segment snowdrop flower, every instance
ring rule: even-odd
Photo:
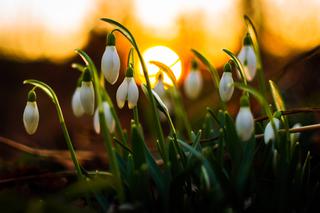
[[[23,120],[24,126],[27,132],[27,133],[31,135],[35,133],[37,129],[39,121],[39,113],[36,101],[36,94],[34,91],[30,91],[28,94],[28,100],[26,106],[24,110],[23,116]]]
[[[104,53],[102,57],[101,64],[101,69],[106,79],[110,84],[114,84],[117,80],[119,75],[120,65],[120,59],[115,46],[115,36],[111,33],[109,33],[107,37],[107,44]]]
[[[293,143],[299,140],[300,134],[302,133],[298,132],[295,132],[297,133],[290,133],[290,139],[291,143]],[[303,126],[299,123],[297,123],[291,128],[295,129],[293,128],[299,128]]]
[[[153,89],[160,97],[164,97],[166,93],[164,86],[163,79],[163,75],[161,72],[158,77],[157,82]]]
[[[241,99],[241,104],[240,109],[236,118],[236,131],[239,138],[243,141],[247,141],[251,138],[253,133],[254,133],[254,119],[250,109],[248,97],[246,96],[242,96]]]
[[[275,141],[275,133],[273,129],[271,121],[270,120],[266,127],[264,133],[264,141],[267,145],[270,141]],[[280,120],[276,118],[273,118],[273,121],[275,125],[276,130],[278,130],[280,126]]]
[[[94,107],[95,97],[94,91],[93,84],[91,80],[91,74],[89,70],[87,69],[85,69],[83,77],[81,84],[80,91],[80,102],[85,114],[93,115],[94,111]]]
[[[104,112],[105,119],[108,129],[111,133],[114,132],[115,128],[115,121],[112,115],[108,102],[104,101],[102,104]],[[94,129],[97,134],[101,133],[100,132],[99,112],[99,109],[97,106],[97,108],[94,115]]]
[[[191,99],[193,99],[197,98],[200,93],[202,88],[203,82],[202,76],[200,70],[198,69],[198,65],[196,61],[193,60],[192,63],[192,68],[185,80],[184,83],[184,89],[187,97]]]
[[[232,76],[232,68],[230,64],[228,63],[227,63],[224,68],[224,71],[219,84],[219,93],[222,101],[226,102],[230,100],[233,94],[234,90],[234,82]]]
[[[72,97],[72,108],[73,114],[77,117],[79,117],[83,115],[84,114],[84,110],[81,104],[80,97],[80,93],[81,87],[79,86],[78,85]]]
[[[123,108],[124,105],[126,100],[128,100],[128,107],[129,109],[133,109],[137,104],[137,103],[139,96],[139,91],[133,76],[133,68],[129,67],[127,70],[125,79],[124,80],[120,85],[117,91],[116,96],[117,104],[119,108]]]
[[[248,81],[252,81],[254,79],[256,72],[257,65],[257,61],[255,53],[252,45],[252,41],[249,34],[248,33],[244,39],[243,46],[238,56],[239,59],[244,67],[245,76]]]

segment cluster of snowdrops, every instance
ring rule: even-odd
[[[305,194],[298,190],[293,193],[283,186],[291,183],[292,172],[303,179],[293,179],[295,186],[305,186],[306,168],[310,162],[310,155],[297,159],[297,155],[300,123],[290,129],[288,119],[282,113],[286,108],[280,92],[275,83],[270,81],[271,92],[276,110],[272,109],[266,99],[267,88],[265,84],[260,54],[254,27],[250,19],[245,17],[249,32],[245,35],[242,48],[237,57],[228,50],[222,50],[231,57],[225,65],[221,77],[215,68],[200,52],[191,49],[195,56],[190,70],[184,82],[184,90],[187,97],[195,100],[202,90],[203,82],[199,62],[206,66],[219,93],[219,101],[217,110],[208,109],[208,114],[204,120],[202,131],[192,131],[182,104],[180,93],[170,66],[155,61],[151,63],[159,67],[156,85],[151,86],[145,62],[135,39],[127,28],[114,20],[103,18],[102,20],[117,27],[107,35],[106,47],[101,60],[101,76],[90,57],[83,50],[75,50],[84,59],[85,65],[75,64],[73,67],[81,72],[78,83],[72,98],[72,108],[74,115],[78,117],[86,114],[93,116],[94,131],[102,134],[107,153],[110,172],[113,198],[119,203],[129,202],[131,207],[138,207],[148,211],[164,212],[201,210],[221,210],[232,209],[245,210],[258,204],[263,208],[269,205],[267,201],[261,202],[267,194],[271,196],[273,192],[268,191],[270,184],[260,184],[259,176],[268,171],[274,175],[275,198],[281,200],[285,192],[290,196],[301,196]],[[28,134],[36,133],[39,121],[39,113],[36,102],[36,90],[41,89],[50,97],[56,107],[59,119],[79,180],[89,180],[94,177],[80,165],[65,123],[58,99],[54,91],[49,85],[37,80],[25,80],[25,84],[34,85],[28,94],[28,100],[23,115],[23,123]],[[104,86],[105,80],[112,85],[118,81],[120,68],[120,59],[117,52],[115,32],[125,36],[132,45],[128,56],[125,76],[116,93],[117,106],[122,109],[127,101],[129,109],[133,111],[130,138],[123,129],[109,95]],[[150,152],[143,135],[143,128],[139,120],[138,106],[139,90],[134,77],[135,70],[134,54],[138,55],[146,82],[139,86],[148,99],[156,135],[155,145],[158,151],[157,157]],[[226,109],[226,105],[233,95],[235,87],[241,90],[240,107],[234,122]],[[256,98],[261,105],[266,118],[267,123],[258,123],[251,112],[250,98]],[[165,138],[160,116],[164,116],[170,128],[170,134]],[[173,84],[173,88],[168,88],[163,81],[164,73],[169,76]],[[172,119],[172,113],[176,113],[175,119],[183,121],[183,127],[177,129]],[[256,169],[253,162],[256,157],[266,163]],[[255,89],[248,84],[258,77],[259,89]],[[255,150],[261,137],[265,142],[263,148]],[[272,209],[292,208],[282,204],[275,204]],[[101,194],[95,195],[102,209],[106,208],[100,198]],[[97,171],[94,175],[101,175]],[[259,151],[263,154],[256,155]]]

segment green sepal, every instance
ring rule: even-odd
[[[108,33],[106,40],[106,45],[109,46],[115,46],[115,43],[116,39],[113,33]]]
[[[37,97],[36,98],[36,94],[34,90],[30,90],[28,93],[28,102],[35,102]]]
[[[134,71],[132,67],[130,65],[127,69],[126,73],[126,77],[133,77],[134,75]]]
[[[90,82],[92,79],[91,73],[89,69],[87,68],[85,68],[84,73],[82,79],[82,81],[86,82]]]

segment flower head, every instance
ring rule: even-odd
[[[80,102],[82,107],[84,111],[84,113],[86,113],[90,115],[93,115],[94,111],[94,107],[95,97],[94,91],[93,84],[91,80],[91,74],[89,70],[87,69],[86,69],[81,83],[80,92]]]
[[[75,91],[72,97],[72,109],[75,116],[78,117],[82,116],[84,114],[84,110],[81,104],[80,96],[80,92],[81,88],[82,87],[78,86]]]
[[[102,57],[101,64],[101,69],[106,79],[109,83],[114,84],[117,80],[119,75],[120,65],[120,59],[115,46],[115,37],[111,32],[107,37],[107,44],[104,53]]]
[[[273,128],[272,125],[271,121],[270,120],[266,127],[264,133],[264,141],[267,145],[270,141],[275,141],[275,133]],[[280,121],[279,119],[274,117],[272,120],[273,120],[275,127],[276,130],[278,130],[280,126]]]
[[[163,75],[161,72],[158,76],[157,82],[156,83],[153,89],[160,97],[164,97],[166,93],[164,86],[163,79]]]
[[[104,112],[105,121],[109,130],[111,133],[114,132],[115,128],[115,121],[112,115],[108,102],[104,101],[102,104]],[[99,108],[97,108],[94,115],[94,124],[93,122],[95,132],[98,134],[100,133],[100,129],[99,114]]]
[[[219,93],[222,101],[226,102],[230,100],[233,94],[234,90],[234,82],[232,76],[232,68],[230,64],[231,63],[227,63],[224,68],[224,71],[219,84]]]
[[[191,99],[193,99],[197,98],[201,91],[202,90],[203,82],[202,76],[200,70],[198,69],[198,65],[196,61],[193,60],[192,63],[192,68],[185,80],[184,84],[184,88],[186,96]]]
[[[36,101],[36,94],[34,91],[30,91],[28,94],[28,100],[26,106],[24,110],[23,116],[23,120],[24,126],[27,132],[27,133],[31,135],[35,133],[37,129],[39,121],[39,113]]]
[[[242,141],[247,141],[251,138],[254,131],[254,119],[249,106],[249,102],[247,96],[243,96],[241,99],[241,105],[240,109],[236,118],[236,130],[237,134]]]
[[[245,76],[248,81],[252,81],[254,79],[256,72],[257,65],[257,61],[255,53],[252,45],[252,41],[250,36],[248,33],[244,39],[243,46],[239,53],[238,57],[244,67]]]
[[[128,107],[129,109],[133,109],[137,104],[137,103],[139,96],[139,91],[133,76],[133,70],[130,66],[126,72],[126,76],[124,80],[120,85],[117,91],[116,96],[117,104],[119,108],[123,108],[124,105],[126,100],[128,100]]]

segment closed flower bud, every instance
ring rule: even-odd
[[[112,133],[114,132],[115,128],[115,121],[112,115],[108,102],[105,101],[102,103],[104,112],[105,120],[106,123],[109,131]],[[99,109],[97,108],[94,115],[94,129],[97,134],[101,133],[100,132],[99,112]]]
[[[106,79],[110,84],[114,84],[117,80],[119,75],[120,65],[120,59],[115,46],[115,38],[113,34],[112,33],[107,35],[107,44],[104,53],[102,57],[101,64],[101,69]]]
[[[27,132],[27,133],[31,135],[35,133],[37,129],[39,121],[39,113],[36,101],[36,95],[34,91],[30,91],[28,95],[28,100],[26,106],[24,110],[23,116],[23,120],[24,126]]]
[[[124,80],[120,85],[117,91],[116,96],[117,104],[119,108],[123,108],[124,105],[126,100],[128,101],[128,107],[129,109],[133,109],[137,104],[137,103],[139,96],[139,91],[133,76],[133,70],[130,66],[127,71],[126,76]]]
[[[75,116],[78,117],[82,116],[84,114],[84,110],[81,104],[80,95],[80,89],[81,91],[80,87],[77,87],[72,97],[72,109]]]
[[[230,100],[233,94],[234,90],[234,81],[232,77],[231,68],[231,66],[228,62],[225,66],[225,68],[220,81],[219,86],[219,93],[222,101],[226,102]]]
[[[90,71],[86,69],[84,74],[83,79],[81,83],[80,92],[80,96],[81,106],[83,107],[84,113],[91,115],[93,115],[94,111],[95,97],[94,91],[93,84],[91,80],[91,76]]]
[[[264,141],[267,145],[270,141],[275,141],[275,134],[276,134],[273,129],[271,121],[270,120],[266,127],[264,133]],[[278,130],[280,126],[280,120],[276,118],[273,118],[274,126],[275,124],[275,129]]]
[[[254,119],[251,110],[250,110],[248,97],[244,96],[241,99],[241,105],[240,109],[236,118],[236,131],[238,136],[242,141],[246,141],[249,140],[254,132]]]
[[[197,98],[201,91],[202,90],[203,82],[202,76],[197,64],[194,60],[192,63],[192,68],[188,75],[187,76],[184,82],[184,87],[185,93],[188,98],[193,99]]]
[[[245,76],[248,81],[252,81],[254,78],[256,73],[257,65],[257,61],[255,53],[253,48],[251,39],[249,34],[248,33],[244,39],[244,44],[238,56],[238,57],[242,64],[244,68]]]

